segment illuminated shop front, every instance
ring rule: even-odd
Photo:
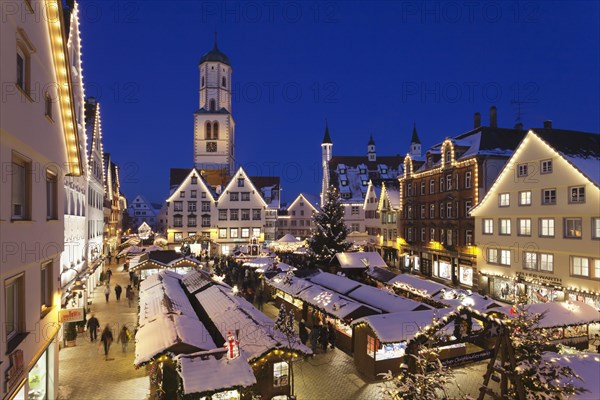
[[[440,257],[438,260],[433,262],[433,276],[446,280],[451,281],[452,279],[452,264],[450,260],[446,258]]]
[[[473,267],[460,264],[459,267],[459,280],[460,284],[465,286],[472,287],[474,283],[474,269]]]

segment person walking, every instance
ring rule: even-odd
[[[110,282],[112,275],[112,271],[110,267],[109,267],[106,272],[107,279],[107,283],[110,284]]]
[[[120,299],[122,291],[122,288],[118,283],[115,287],[115,292],[117,301],[120,301]]]
[[[328,332],[329,342],[331,349],[335,349],[336,339],[336,330],[334,326],[331,322],[328,322]]]
[[[263,290],[261,290],[259,289],[257,294],[256,297],[257,309],[261,311],[263,310],[264,299]]]
[[[308,341],[309,335],[304,319],[301,319],[300,323],[299,324],[299,337],[301,341],[302,344],[306,345],[307,341]]]
[[[318,342],[319,332],[318,326],[313,326],[313,327],[310,333],[310,337],[311,347],[313,353],[313,357],[317,352],[317,346]]]
[[[319,327],[319,342],[324,353],[325,351],[326,353],[329,342],[328,339],[328,330],[327,326],[321,325]]]
[[[131,307],[134,299],[134,295],[133,288],[130,286],[132,285],[128,285],[126,289],[126,297],[128,301],[128,306]]]
[[[127,352],[128,344],[131,338],[131,334],[127,327],[123,325],[123,327],[119,334],[118,339],[118,343],[120,342],[122,345],[122,352]]]
[[[90,319],[87,322],[87,328],[89,332],[90,336],[90,341],[94,343],[97,339],[97,331],[100,326],[98,319],[95,316],[95,314],[92,314]]]
[[[113,341],[113,337],[109,324],[107,324],[104,329],[101,336],[101,341],[104,347],[105,358],[106,362],[108,359],[108,355],[109,349]]]
[[[108,283],[105,288],[104,293],[106,300],[107,304],[108,303],[110,294],[111,293],[110,286]]]
[[[133,270],[129,270],[129,280],[131,284],[133,281],[133,277],[135,273]]]
[[[599,334],[595,334],[594,338],[591,342],[592,348],[599,353],[600,353],[600,336]]]
[[[138,288],[139,290],[138,285],[139,279],[137,275],[137,274],[134,273],[133,280],[133,286],[134,288]]]

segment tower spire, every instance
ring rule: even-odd
[[[326,117],[325,120],[326,124],[324,136],[322,143],[323,144],[332,144],[328,128],[328,122]]]
[[[411,142],[412,143],[422,144],[421,143],[417,133],[416,126],[416,122],[413,122],[413,128]]]

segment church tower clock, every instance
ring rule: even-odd
[[[216,32],[215,35],[214,48],[202,56],[199,63],[200,79],[199,102],[199,108],[194,114],[194,164],[197,169],[224,169],[228,175],[234,172],[235,149],[235,137],[234,133],[235,125],[231,112],[231,83],[232,68],[228,57],[218,49]]]

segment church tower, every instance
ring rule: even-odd
[[[412,159],[420,159],[421,157],[421,143],[417,133],[416,127],[416,123],[414,123],[410,146],[410,153],[409,153]]]
[[[372,134],[368,143],[368,151],[367,153],[368,157],[368,161],[376,161],[376,154],[375,147],[375,143],[373,139],[373,138]]]
[[[322,180],[321,201],[321,206],[325,205],[326,194],[330,184],[329,162],[332,157],[332,148],[333,144],[331,140],[328,128],[328,124],[326,120],[326,124],[324,136],[321,146],[322,148],[322,168],[323,176]]]
[[[194,164],[197,169],[224,169],[228,175],[234,173],[235,153],[235,125],[231,112],[232,107],[231,94],[231,82],[232,68],[228,57],[218,49],[216,32],[213,49],[201,57],[199,64],[200,77],[199,108],[194,114]]]

